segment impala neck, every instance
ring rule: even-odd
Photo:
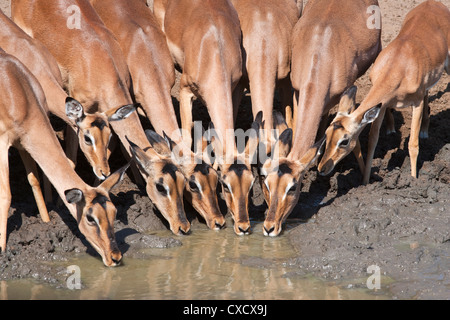
[[[289,159],[300,159],[315,142],[322,117],[332,103],[329,96],[329,86],[323,83],[308,83],[295,94],[296,106],[294,106],[295,132],[294,133],[292,149],[289,155]],[[322,81],[327,78],[321,78]]]
[[[77,188],[81,190],[86,190],[86,185],[82,179],[76,174],[61,147],[52,128],[48,119],[41,109],[35,115],[26,120],[24,125],[27,129],[20,138],[21,145],[31,156],[37,163],[43,171],[57,191],[61,198],[65,203],[71,214],[77,219],[76,207],[66,204],[64,192],[70,189]]]
[[[354,112],[352,116],[360,121],[363,119],[364,115],[367,111],[381,103],[383,104],[383,108],[385,108],[394,104],[395,104],[395,98],[397,90],[396,83],[390,82],[388,81],[390,80],[388,76],[386,77],[379,76],[377,80],[373,82],[373,85],[369,92],[360,105]]]

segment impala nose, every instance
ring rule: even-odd
[[[249,234],[250,228],[251,227],[249,227],[244,230],[243,228],[239,227],[238,226],[239,231],[244,234]]]
[[[222,223],[222,224],[216,221],[215,224],[215,230],[220,230],[224,228],[225,227],[225,223]]]
[[[119,266],[121,264],[122,258],[122,254],[119,252],[113,252],[111,255],[111,259],[113,263],[112,267],[113,266]]]
[[[273,226],[268,230],[265,226],[263,227],[266,234],[267,235],[269,236],[275,229],[275,226]]]
[[[324,164],[320,163],[318,169],[320,175],[322,176],[326,176],[330,174],[334,167],[333,161],[329,160]]]
[[[181,226],[179,229],[178,235],[188,235],[192,232],[191,231],[189,227],[188,228],[184,228],[184,230]]]

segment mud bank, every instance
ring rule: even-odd
[[[370,185],[354,188],[344,195],[333,199],[323,205],[311,219],[288,233],[288,237],[296,249],[299,256],[287,262],[291,266],[296,266],[299,270],[293,274],[312,274],[321,278],[337,280],[368,277],[367,268],[372,265],[378,266],[382,274],[396,281],[387,285],[394,297],[426,299],[430,298],[450,299],[450,170],[448,164],[450,157],[450,143],[437,154],[433,162],[425,163],[421,170],[419,179],[414,179],[409,176],[408,158],[405,165],[388,172],[383,176],[383,180]],[[331,180],[333,184],[339,185],[340,174],[336,174]]]
[[[296,253],[284,262],[292,271],[285,274],[286,278],[312,275],[339,283],[349,283],[353,286],[364,286],[368,267],[375,264],[390,281],[382,282],[383,290],[388,290],[394,298],[407,299],[450,299],[450,143],[449,76],[444,75],[440,83],[430,91],[431,122],[429,139],[420,141],[419,168],[419,179],[411,179],[407,146],[409,137],[410,110],[395,113],[397,134],[385,136],[383,128],[375,155],[371,184],[361,187],[361,177],[355,160],[351,155],[340,163],[331,177],[319,177],[314,168],[307,174],[300,201],[290,218],[290,225],[299,225],[283,232],[281,237],[288,237]],[[16,152],[11,150],[10,171],[13,201],[8,222],[8,250],[0,255],[0,280],[31,278],[57,286],[64,286],[68,275],[63,263],[87,252],[101,260],[77,229],[76,223],[65,208],[54,205],[49,206],[51,222],[46,225],[41,221],[22,165]],[[154,207],[143,190],[138,188],[128,175],[111,197],[118,210],[115,224],[116,238],[125,258],[147,258],[140,253],[142,248],[167,248],[183,245],[183,237],[162,237],[151,235],[152,231],[167,229],[168,225]],[[395,37],[407,12],[422,1],[403,0],[399,1],[380,1],[383,17],[383,41],[386,45]],[[256,220],[263,220],[265,207],[259,184],[255,183],[253,192],[250,218]],[[252,119],[250,98],[246,96],[240,110],[238,127],[248,129]],[[357,82],[358,88],[357,102],[361,101],[370,88],[370,82],[366,74]],[[92,173],[81,155],[77,169],[87,183],[92,184]],[[241,258],[235,262],[257,268],[267,268],[267,261]],[[197,103],[194,120],[210,121],[205,109]],[[204,224],[187,204],[188,219],[194,224]],[[113,157],[112,170],[124,165],[123,158]],[[367,150],[367,129],[361,136],[363,150]],[[177,108],[178,86],[173,91],[175,107]],[[195,232],[210,232],[203,226]],[[1,0],[0,4],[4,10],[8,1]],[[227,216],[228,228],[231,228],[231,219]],[[444,0],[445,5],[450,6],[450,0]],[[227,210],[222,204],[222,210],[225,215]],[[360,278],[364,281],[353,281]]]

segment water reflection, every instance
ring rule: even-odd
[[[217,232],[208,230],[201,225],[194,227],[193,233],[189,236],[181,238],[184,246],[168,249],[145,249],[138,252],[139,259],[125,256],[125,265],[118,268],[111,269],[103,267],[96,258],[84,254],[66,266],[76,264],[81,268],[82,290],[57,289],[30,281],[20,281],[0,282],[0,299],[166,299],[257,299],[268,300],[279,299],[288,300],[311,299],[373,299],[377,297],[368,294],[362,290],[348,290],[313,279],[301,277],[283,277],[290,270],[282,263],[294,253],[286,237],[272,238],[264,237],[260,230],[263,226],[253,223],[254,232],[251,236],[241,237],[236,236],[231,227]],[[163,231],[156,234],[161,237],[172,237],[170,232]]]

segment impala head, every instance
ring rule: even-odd
[[[324,143],[324,138],[311,148],[308,151],[300,160],[293,160],[287,157],[290,151],[292,144],[292,129],[286,129],[280,136],[274,147],[272,154],[272,158],[267,160],[263,165],[260,171],[263,191],[268,207],[263,228],[264,235],[274,237],[279,235],[282,229],[282,225],[297,204],[301,190],[301,184],[305,173],[316,161],[320,154],[320,150]]]
[[[109,154],[108,146],[112,135],[110,126],[110,122],[123,120],[136,110],[134,105],[129,105],[113,109],[103,113],[98,112],[91,114],[85,113],[82,105],[77,101],[69,97],[66,100],[66,114],[78,135],[79,143],[80,148],[85,155],[93,170],[98,179],[103,180],[110,175],[110,170],[108,162]]]
[[[217,171],[208,163],[203,160],[203,158],[198,157],[188,148],[181,150],[182,145],[178,150],[176,144],[164,133],[164,138],[155,132],[147,129],[146,134],[152,146],[157,152],[170,158],[175,150],[180,152],[174,156],[177,156],[177,162],[179,169],[187,179],[184,195],[194,208],[205,220],[209,228],[215,230],[219,230],[225,226],[225,219],[219,208],[216,191],[219,178]]]
[[[244,154],[238,154],[236,148],[233,155],[224,157],[217,162],[217,165],[220,170],[220,182],[222,186],[223,195],[229,211],[234,221],[234,230],[237,235],[246,235],[250,233],[250,224],[248,208],[249,206],[249,195],[255,181],[251,166],[258,147],[258,137],[259,125],[254,121],[249,137]],[[226,154],[221,142],[217,137],[212,137],[212,143],[216,156]]]
[[[318,170],[321,175],[327,175],[331,173],[336,165],[354,149],[358,141],[359,136],[365,126],[376,120],[380,113],[381,108],[381,104],[374,106],[364,113],[358,112],[360,110],[355,110],[356,106],[355,100],[357,88],[353,86],[346,91],[341,98],[338,113],[334,120],[326,131],[326,148],[323,156],[318,166]]]
[[[67,202],[76,206],[78,227],[80,231],[97,252],[101,255],[103,262],[106,266],[111,267],[119,265],[122,259],[122,255],[115,240],[114,223],[117,211],[110,199],[109,191],[121,181],[128,166],[128,165],[108,177],[101,185],[96,188],[88,188],[87,190],[73,189],[65,191],[65,197]]]
[[[165,219],[169,222],[171,231],[175,234],[179,235],[188,234],[190,230],[190,224],[185,213],[183,201],[183,194],[186,181],[185,177],[170,157],[158,149],[152,148],[146,151],[129,141],[132,154],[136,162],[145,176],[147,182],[146,189],[148,196],[158,209]]]

